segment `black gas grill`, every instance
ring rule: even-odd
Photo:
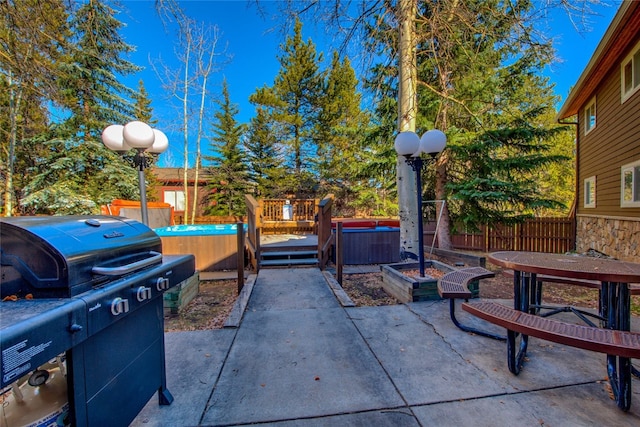
[[[163,256],[160,239],[152,230],[134,220],[105,216],[65,216],[4,218],[0,220],[1,279],[0,286],[0,343],[1,387],[6,387],[64,352],[66,357],[68,389],[71,419],[76,426],[127,426],[157,390],[160,404],[170,404],[173,399],[166,387],[164,351],[163,293],[194,274],[195,263],[193,255]]]

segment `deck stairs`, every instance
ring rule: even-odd
[[[282,246],[272,248],[262,247],[260,254],[260,268],[279,267],[303,267],[307,266],[312,267],[318,266],[318,260],[317,256],[318,252],[317,246],[292,246],[290,247]]]

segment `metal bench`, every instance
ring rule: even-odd
[[[481,330],[461,324],[456,317],[455,312],[455,300],[460,299],[469,300],[473,295],[468,286],[471,282],[482,279],[494,277],[494,273],[482,267],[470,267],[449,272],[442,276],[438,281],[437,286],[439,295],[445,299],[449,299],[450,316],[453,323],[460,329],[464,331],[502,341],[506,341],[506,337]]]
[[[609,379],[615,399],[619,408],[629,410],[631,399],[631,377],[628,373],[632,370],[630,358],[640,358],[640,333],[573,324],[554,320],[510,308],[496,302],[484,302],[472,303],[464,302],[461,307],[466,311],[475,316],[507,329],[508,368],[515,375],[519,374],[525,359],[529,335],[542,339],[583,349],[607,354],[607,368]],[[515,344],[518,336],[522,337],[519,345]]]

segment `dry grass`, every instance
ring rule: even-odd
[[[237,297],[237,280],[217,280],[215,281],[201,281],[198,296],[179,312],[179,314],[165,317],[165,331],[169,332],[178,331],[187,331],[217,329],[221,329],[229,314]]]

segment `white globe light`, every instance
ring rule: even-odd
[[[394,144],[395,149],[398,154],[406,157],[410,156],[414,154],[419,151],[420,145],[420,139],[418,135],[414,132],[410,131],[404,131],[406,132],[401,132],[396,136]]]
[[[123,133],[124,126],[120,125],[110,125],[103,130],[101,137],[104,145],[108,148],[113,151],[120,152],[125,152],[131,148],[124,142]]]
[[[143,151],[153,145],[155,137],[153,130],[148,124],[138,121],[133,121],[125,124],[123,131],[123,137],[126,144],[133,148],[143,150]]]
[[[165,151],[168,147],[168,139],[166,135],[161,131],[157,129],[152,129],[155,135],[155,139],[152,146],[147,150],[152,153],[159,154]]]
[[[445,148],[447,139],[445,134],[441,131],[436,129],[432,129],[424,133],[420,140],[420,149],[421,151],[434,156],[441,152]]]

